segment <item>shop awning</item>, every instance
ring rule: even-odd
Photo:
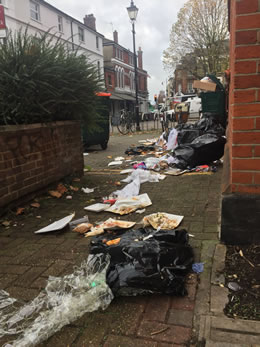
[[[135,101],[135,98],[133,96],[121,93],[120,94],[118,93],[112,93],[110,99],[115,100],[124,100]]]

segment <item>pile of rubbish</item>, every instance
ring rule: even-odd
[[[186,230],[178,228],[184,217],[160,212],[144,216],[137,230],[135,222],[110,218],[100,223],[90,223],[87,216],[73,222],[74,213],[34,232],[40,234],[61,230],[66,227],[84,237],[92,237],[89,258],[71,274],[58,278],[50,277],[44,291],[30,303],[24,305],[8,295],[5,291],[0,291],[0,338],[7,335],[18,336],[16,340],[5,346],[33,346],[45,340],[63,327],[87,312],[106,308],[115,296],[149,294],[155,293],[181,296],[186,295],[185,280],[186,276],[194,267],[193,251],[188,241],[190,235]],[[143,140],[141,145],[126,149],[127,159],[118,156],[109,166],[127,165],[131,168],[126,167],[119,174],[130,174],[118,184],[127,183],[122,189],[117,189],[102,201],[85,207],[85,210],[98,213],[104,211],[121,216],[133,213],[143,213],[152,203],[147,193],[140,194],[141,184],[148,182],[157,184],[169,175],[176,176],[184,174],[210,174],[217,170],[217,165],[224,152],[225,140],[225,130],[215,115],[205,115],[195,124],[183,124],[162,134],[159,139]],[[85,194],[92,194],[95,188],[81,188]],[[57,198],[57,191],[51,193]],[[71,187],[71,191],[77,188]]]

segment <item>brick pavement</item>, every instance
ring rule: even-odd
[[[25,215],[19,216],[12,214],[4,217],[12,221],[9,228],[0,227],[0,289],[4,289],[17,298],[27,301],[33,299],[45,285],[49,275],[58,276],[68,273],[88,255],[89,240],[67,230],[62,232],[35,236],[34,231],[54,220],[75,211],[78,219],[85,214],[83,209],[91,200],[100,201],[101,197],[117,189],[114,183],[123,177],[115,171],[98,172],[104,169],[112,159],[106,156],[122,156],[126,147],[140,139],[152,138],[155,134],[140,134],[131,136],[115,136],[111,138],[107,151],[102,151],[97,147],[89,150],[89,155],[85,157],[85,164],[92,167],[92,172],[87,173],[79,185],[98,188],[91,195],[75,192],[72,200],[63,199],[58,200],[50,199],[46,196],[39,197],[41,207],[36,210],[27,206]],[[106,311],[86,314],[77,321],[65,327],[40,346],[154,346],[158,347],[175,346],[187,346],[196,341],[198,327],[194,319],[194,313],[198,313],[196,297],[197,277],[193,275],[187,280],[188,296],[183,298],[160,296],[124,298],[116,298]],[[141,193],[147,192],[153,203],[147,210],[148,214],[160,211],[185,215],[181,226],[196,236],[189,241],[195,250],[196,261],[206,261],[205,268],[202,278],[202,284],[206,283],[212,264],[212,252],[218,239],[218,223],[219,219],[221,170],[212,175],[204,175],[169,177],[159,183],[146,183],[141,186]],[[91,222],[105,219],[112,216],[107,211],[99,214],[88,213]],[[124,219],[139,221],[140,215],[132,214]],[[206,284],[204,296],[208,296],[208,288]],[[3,338],[0,342],[2,346]]]

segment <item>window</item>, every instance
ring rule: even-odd
[[[99,51],[99,37],[96,36],[96,47]]]
[[[112,80],[111,75],[108,75],[108,85],[112,86]]]
[[[30,1],[30,13],[31,19],[38,21],[40,21],[40,7],[38,3],[34,1]]]
[[[80,27],[78,27],[78,29],[79,41],[84,42],[85,41],[84,38],[84,29]]]
[[[131,55],[129,55],[129,64],[132,65],[133,65],[133,56]]]
[[[63,20],[62,16],[58,16],[58,30],[59,32],[63,32]]]
[[[101,78],[100,65],[100,61],[97,62],[98,75],[99,79]]]
[[[194,91],[193,88],[193,83],[192,82],[188,82],[188,92],[193,92]]]

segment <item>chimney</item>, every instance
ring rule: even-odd
[[[82,20],[84,20],[84,24],[91,29],[95,31],[96,31],[96,19],[93,14],[88,14],[90,15],[85,15],[84,19]]]
[[[141,47],[139,47],[138,54],[138,67],[139,69],[143,69],[143,59],[142,54],[143,56],[143,50],[142,52]]]
[[[118,32],[116,30],[113,32],[113,36],[114,42],[118,43]]]

